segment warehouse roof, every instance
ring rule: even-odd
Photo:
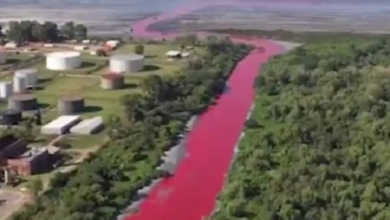
[[[74,133],[83,134],[87,134],[91,133],[97,128],[102,126],[103,124],[103,118],[99,116],[93,118],[85,120],[81,122],[72,128],[71,127],[71,132]]]
[[[73,122],[80,120],[80,116],[61,116],[56,119],[52,121],[44,126],[42,127],[45,129],[55,129],[60,128],[66,126],[71,123],[75,123]]]

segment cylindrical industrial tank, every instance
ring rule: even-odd
[[[105,74],[101,76],[101,87],[102,89],[111,90],[119,89],[123,88],[125,83],[124,81],[124,77],[122,74],[118,74],[108,73],[110,74]]]
[[[67,96],[63,97],[60,101],[59,99],[57,104],[58,111],[59,113],[65,115],[73,114],[82,112],[84,110],[85,104],[84,100],[82,97],[78,96],[74,95],[76,96]]]
[[[140,55],[132,54],[124,54],[120,55],[115,55],[110,58],[110,71],[116,73],[128,72],[132,73],[140,71],[144,68],[144,56]]]
[[[0,50],[0,65],[5,64],[6,64],[7,59],[6,54],[6,52],[2,50]]]
[[[0,82],[0,97],[4,99],[6,99],[12,95],[13,93],[13,86],[12,82],[8,81],[3,81],[5,82]]]
[[[4,125],[18,125],[19,123],[22,119],[22,115],[21,111],[18,111],[14,109],[7,109],[1,113],[1,124]]]
[[[56,52],[48,54],[46,58],[46,68],[50,70],[60,71],[67,70],[75,69],[81,66],[81,56],[80,52],[69,51],[65,51],[63,52]]]
[[[27,84],[27,80],[25,76],[14,76],[14,80],[13,85],[15,94],[16,93],[24,93],[26,90],[27,85],[25,84]]]
[[[15,77],[25,77],[26,79],[26,86],[32,88],[33,88],[37,85],[38,79],[38,73],[37,69],[23,69],[15,71]]]
[[[37,110],[38,108],[38,102],[35,96],[31,94],[19,94],[11,96],[8,100],[8,107],[12,109],[14,109],[18,111],[28,111]]]

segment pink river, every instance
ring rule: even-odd
[[[283,47],[272,41],[250,38],[230,36],[233,42],[249,44],[264,47],[265,53],[255,49],[237,64],[228,81],[229,91],[221,96],[216,105],[200,116],[194,128],[189,134],[186,145],[188,156],[182,160],[174,176],[166,179],[153,188],[150,194],[140,206],[139,212],[126,218],[126,220],[199,220],[210,215],[215,208],[217,198],[223,187],[234,154],[234,150],[239,141],[246,119],[254,100],[254,92],[253,88],[254,80],[258,76],[260,65],[266,63],[270,57],[285,52]],[[133,27],[134,36],[156,39],[171,38],[177,34],[166,34],[149,30],[148,27],[154,23],[177,17],[205,7],[222,5],[251,6],[259,3],[239,3],[225,2],[205,3],[187,6],[176,11],[164,13],[156,17],[147,18],[136,23]],[[296,6],[301,5],[296,2]]]

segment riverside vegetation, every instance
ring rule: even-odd
[[[220,210],[212,219],[219,220],[235,220],[239,219],[264,220],[385,220],[390,219],[390,86],[390,43],[386,40],[374,39],[369,40],[333,41],[309,44],[299,48],[288,54],[276,58],[266,65],[256,83],[257,96],[256,105],[251,118],[247,121],[246,135],[241,143],[239,152],[230,174],[228,182],[220,198]]]
[[[175,145],[179,133],[183,132],[186,123],[192,115],[199,113],[212,103],[216,96],[222,92],[226,81],[232,69],[239,60],[249,52],[249,47],[242,45],[234,45],[228,39],[208,41],[203,44],[206,54],[189,61],[188,68],[176,76],[163,78],[158,76],[150,76],[142,84],[144,93],[128,95],[121,99],[126,117],[122,118],[113,116],[109,123],[109,131],[110,141],[102,150],[80,165],[77,170],[69,174],[57,174],[51,184],[52,188],[12,217],[13,220],[39,220],[43,219],[52,220],[58,219],[69,220],[105,220],[114,219],[137,196],[137,190],[150,184],[153,179],[167,175],[166,173],[157,171],[156,167],[162,162],[161,157],[166,150]]]

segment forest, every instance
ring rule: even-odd
[[[217,220],[238,220],[385,220],[390,219],[390,71],[390,43],[385,39],[374,39],[363,41],[336,41],[308,44],[298,48],[288,54],[274,58],[265,66],[256,82],[256,105],[251,117],[247,122],[245,134],[225,187],[219,198],[219,211],[212,219]]]
[[[37,197],[35,201],[13,216],[12,220],[58,220],[106,220],[115,219],[137,196],[137,190],[149,185],[153,179],[160,177],[167,177],[167,173],[155,170],[161,163],[163,152],[174,146],[178,139],[178,135],[184,131],[185,125],[191,116],[200,112],[213,102],[216,97],[222,92],[225,86],[225,82],[236,63],[250,51],[249,46],[232,44],[229,39],[220,39],[202,43],[206,53],[196,59],[190,60],[186,69],[173,77],[162,78],[156,75],[146,78],[142,83],[143,93],[127,95],[121,99],[126,118],[112,117],[109,123],[109,131],[110,141],[102,150],[80,165],[75,173],[67,174],[58,174],[51,183],[52,189]]]
[[[63,25],[59,26],[55,23],[49,21],[42,23],[35,21],[24,20],[26,21],[11,21],[8,25],[9,29],[6,31],[0,31],[6,33],[1,33],[6,35],[7,39],[14,41],[18,44],[22,44],[25,42],[57,42],[61,40],[72,40],[74,39],[79,40],[83,40],[87,38],[88,34],[88,29],[84,25],[80,24],[76,24],[72,22],[67,22]]]

